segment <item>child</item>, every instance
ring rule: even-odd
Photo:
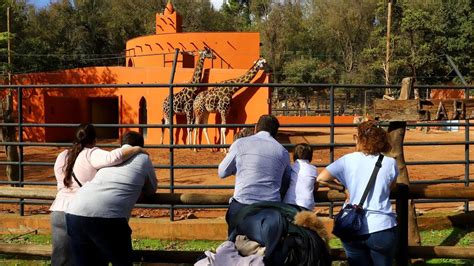
[[[317,168],[310,163],[312,159],[313,151],[312,147],[306,143],[296,144],[293,157],[294,161],[292,168],[290,184],[283,201],[288,204],[298,205],[298,206],[308,210],[313,210],[315,204],[313,193],[318,183],[316,182]]]

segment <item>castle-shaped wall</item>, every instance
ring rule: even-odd
[[[179,54],[174,83],[190,83],[198,57],[197,51],[207,47],[213,51],[215,58],[205,60],[203,83],[218,83],[228,79],[237,78],[246,72],[260,56],[260,39],[258,33],[234,33],[230,32],[218,33],[181,33],[181,17],[169,3],[163,14],[157,14],[156,30],[158,34],[133,38],[126,43],[126,66],[116,67],[92,67],[44,73],[34,73],[14,76],[14,84],[167,84],[170,80],[175,47],[187,52]],[[106,89],[32,89],[24,92],[23,108],[24,122],[50,123],[106,123],[135,124],[139,122],[149,124],[161,124],[164,99],[168,96],[169,88],[117,88]],[[243,88],[234,95],[228,123],[255,123],[260,115],[269,113],[269,88]],[[34,127],[25,129],[24,139],[32,141],[67,141],[72,134],[71,129],[59,128],[45,128]],[[161,136],[161,128],[146,129],[146,141],[149,145],[158,143]],[[261,70],[252,81],[256,83],[268,83],[269,76]],[[186,138],[184,129],[176,129],[174,135],[178,143],[184,143]],[[209,128],[210,140],[219,143],[218,130]],[[115,138],[114,131],[102,129],[103,136]],[[231,143],[235,129],[229,129],[227,136],[227,143]],[[215,114],[210,114],[209,124],[220,123],[220,118],[216,122]],[[183,115],[174,118],[175,123],[186,123]],[[169,143],[169,132],[165,131],[165,143]],[[125,130],[118,130],[119,135]],[[175,93],[181,89],[176,87]],[[146,102],[146,112],[143,107]]]

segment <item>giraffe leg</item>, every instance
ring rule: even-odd
[[[163,127],[162,126],[161,131],[162,135],[161,133],[160,144],[162,145],[163,143],[165,131],[165,127]],[[168,120],[165,118],[162,119],[162,124],[163,126],[168,124]]]
[[[188,125],[187,129],[187,133],[186,144],[188,145],[192,144],[192,137],[191,132],[192,134],[193,129],[188,126],[193,125],[193,117],[191,115],[187,115],[187,125]]]
[[[203,128],[203,129],[202,131],[206,139],[208,144],[211,145],[207,130],[207,128]],[[211,147],[211,151],[213,150]]]
[[[198,128],[195,128],[193,131],[193,140],[192,144],[195,145],[197,145],[197,138]],[[193,148],[192,150],[196,152],[197,152],[197,148]],[[199,123],[195,123],[196,126]]]
[[[208,124],[209,112],[208,114],[207,112],[203,114],[201,124]],[[203,130],[202,131],[206,139],[208,145],[211,145],[210,138],[209,139],[207,128],[203,128]],[[213,150],[212,148],[211,151]]]
[[[220,132],[220,141],[221,145],[225,145],[226,143],[226,127],[221,127]],[[221,118],[222,122],[221,123],[222,125],[226,125],[226,116],[221,114]],[[222,151],[225,153],[227,153],[227,148],[222,148]]]
[[[187,133],[186,144],[189,145],[191,144],[192,138],[191,133],[192,135],[192,130],[191,128],[187,128]]]

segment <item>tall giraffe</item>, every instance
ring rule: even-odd
[[[173,99],[173,113],[176,115],[186,115],[186,120],[188,125],[192,125],[194,119],[193,106],[193,102],[198,93],[203,89],[199,87],[190,87],[185,87],[180,91],[174,94]],[[190,84],[195,84],[201,82],[202,75],[204,62],[206,58],[213,58],[213,53],[209,48],[205,48],[205,50],[198,50],[199,58],[195,67],[192,79],[191,78]],[[165,125],[170,123],[169,119],[170,109],[170,97],[168,96],[163,103],[163,113],[162,124]],[[188,126],[187,131],[187,144],[190,144],[191,140],[190,128]],[[163,140],[165,128],[162,126],[161,144],[163,144]]]
[[[238,86],[230,86],[226,87],[215,87],[199,93],[195,99],[193,105],[194,116],[196,125],[201,124],[207,124],[208,122],[209,113],[219,113],[222,125],[226,124],[226,119],[229,113],[231,105],[232,97],[242,87]],[[255,76],[259,70],[263,68],[266,63],[266,59],[260,58],[254,64],[245,74],[237,78],[224,81],[219,83],[249,83]],[[220,130],[220,144],[226,145],[225,134],[226,128],[222,127]],[[207,128],[203,128],[203,133],[209,145],[210,143]],[[194,131],[193,143],[197,144],[197,130]]]

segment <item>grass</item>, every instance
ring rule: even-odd
[[[180,241],[149,239],[134,239],[132,243],[134,249],[149,250],[174,250],[197,251],[214,250],[219,246],[222,241],[210,241],[202,240]],[[474,245],[474,229],[466,230],[458,228],[452,229],[421,231],[422,245],[431,246],[436,245],[459,246],[466,247]],[[49,235],[39,235],[32,231],[30,234],[18,235],[3,235],[0,239],[0,243],[9,243],[28,244],[47,245],[51,244],[51,239]],[[40,260],[17,260],[12,256],[0,255],[0,265],[50,265],[50,261]],[[432,259],[425,261],[427,265],[447,266],[450,265],[474,265],[474,260],[448,259]],[[342,245],[339,239],[331,239],[330,246],[334,248],[340,248]]]
[[[422,241],[422,245],[432,246],[437,245],[468,247],[474,245],[474,229],[465,230],[458,228],[451,229],[437,230],[432,230],[424,231],[420,232]],[[474,260],[450,259],[445,259],[442,258],[438,259],[431,259],[426,261],[426,265],[474,265]]]

